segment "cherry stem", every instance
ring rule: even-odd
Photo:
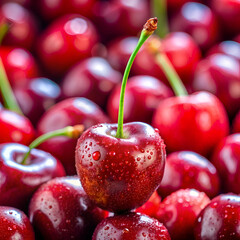
[[[151,1],[151,5],[152,13],[158,18],[158,22],[161,27],[159,27],[156,31],[156,33],[159,37],[164,38],[169,31],[168,21],[167,10],[167,0],[153,0]]]
[[[84,126],[82,125],[76,125],[74,126],[69,126],[53,131],[47,133],[42,135],[34,140],[29,146],[29,149],[27,153],[25,154],[21,163],[23,165],[25,165],[30,154],[32,149],[37,147],[42,143],[51,138],[59,136],[63,136],[71,138],[79,138],[79,137],[82,133],[84,130]]]
[[[0,26],[0,45],[1,45],[4,38],[8,31],[10,27],[9,23],[2,23]]]
[[[131,67],[136,56],[136,55],[141,47],[148,38],[148,37],[152,35],[153,33],[157,28],[157,18],[152,18],[148,20],[144,26],[140,36],[136,47],[131,55],[129,59],[123,76],[121,89],[119,105],[118,120],[118,126],[116,136],[118,138],[125,138],[123,131],[123,125],[124,105],[124,100],[125,92],[127,81]]]
[[[0,58],[0,91],[2,95],[5,107],[10,110],[18,113],[22,115],[24,115],[23,114],[19,106],[15,97],[8,79],[1,57]]]

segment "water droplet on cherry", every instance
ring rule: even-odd
[[[99,151],[95,151],[92,155],[93,160],[98,161],[100,159],[101,155]]]

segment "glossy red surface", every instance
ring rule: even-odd
[[[160,184],[162,178],[165,162],[165,146],[158,132],[153,129],[150,125],[138,122],[124,124],[123,129],[126,138],[116,138],[117,124],[100,124],[92,127],[85,131],[79,139],[76,148],[76,168],[84,189],[88,195],[90,199],[94,201],[98,206],[106,210],[114,212],[124,212],[138,207],[145,203]],[[95,159],[93,153],[98,153],[99,157]]]
[[[204,157],[194,152],[186,151],[181,151],[172,153],[167,156],[164,174],[161,184],[157,191],[158,191],[159,195],[164,198],[174,192],[180,189],[193,188],[199,191],[204,192],[211,198],[215,197],[219,192],[220,184],[220,180],[216,169],[213,164]]]
[[[157,214],[157,219],[165,225],[168,230],[172,240],[184,240],[189,239],[187,240],[193,239],[193,228],[198,215],[205,207],[210,201],[206,194],[198,191],[194,189],[182,189],[173,193],[163,200],[159,207]]]
[[[28,206],[30,199],[35,191],[37,190],[40,185],[55,177],[65,176],[65,172],[61,163],[48,153],[40,150],[34,149],[31,152],[29,159],[25,165],[21,164],[24,154],[28,151],[28,147],[20,144],[12,143],[6,144],[0,144],[0,174],[1,178],[0,189],[1,194],[0,199],[0,205],[5,206],[11,206],[27,211]]]
[[[10,207],[0,206],[0,232],[1,232],[0,236],[0,240],[20,239],[29,240],[35,240],[34,232],[30,222],[28,218],[23,212],[18,209]]]
[[[109,240],[113,239],[118,240],[127,240],[140,239],[163,240],[169,240],[171,239],[167,230],[162,223],[158,222],[157,220],[141,214],[139,213],[127,213],[129,214],[115,216],[104,219],[96,228],[93,235],[92,240]]]
[[[77,239],[88,240],[90,239],[97,224],[106,216],[106,212],[96,207],[89,199],[82,187],[78,177],[64,177],[62,178],[56,178],[43,185],[37,190],[32,199],[29,208],[29,218],[33,225],[36,232],[37,239],[59,240],[68,239],[79,240]]]
[[[230,240],[238,240],[240,237],[240,232],[239,228],[240,222],[240,197],[236,195],[230,194],[222,194],[213,199],[207,207],[200,213],[196,222],[194,232],[195,230],[195,240],[211,240],[215,239]]]
[[[14,142],[19,143],[26,145],[30,144],[34,139],[35,135],[35,131],[30,121],[25,117],[9,110],[4,109],[0,109],[0,126],[1,132],[0,139],[0,143]]]
[[[232,128],[232,132],[235,133],[240,133],[240,110],[239,110],[235,117],[233,121]]]
[[[167,151],[171,152],[183,150],[188,150],[196,152],[204,156],[208,155],[219,141],[229,133],[229,124],[226,112],[222,104],[215,96],[207,92],[197,92],[187,96],[173,97],[163,100],[159,105],[153,117],[153,126],[159,129],[160,134],[166,143]]]
[[[58,103],[51,108],[43,115],[38,124],[37,130],[39,135],[68,126],[79,124],[83,124],[86,129],[98,123],[104,123],[109,121],[107,117],[100,108],[100,107],[91,101],[85,98],[69,98]],[[67,137],[61,136],[50,139],[41,144],[40,148],[50,153],[54,156],[58,158],[63,164],[68,175],[72,175],[76,174],[75,163],[75,150],[77,139],[71,139]]]

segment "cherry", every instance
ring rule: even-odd
[[[172,193],[180,189],[193,188],[199,191],[205,192],[210,198],[214,197],[218,194],[220,182],[217,171],[213,164],[209,162],[206,158],[196,153],[188,151],[182,151],[169,154],[167,158],[163,178],[161,184],[157,191],[161,197],[165,198]]]
[[[124,121],[128,122],[135,121],[142,121],[150,124],[152,117],[153,113],[161,101],[162,100],[169,97],[173,95],[171,89],[163,83],[157,79],[153,77],[144,75],[140,75],[129,78],[126,88],[125,96],[124,117]],[[119,104],[121,86],[119,84],[111,94],[107,104],[108,113],[111,118],[113,122],[116,122],[118,117]]]
[[[149,217],[145,215],[138,213],[127,213],[129,214],[120,215],[106,218],[100,223],[98,225],[93,234],[92,240],[109,240],[113,239],[118,240],[146,239],[157,240],[169,240],[171,239],[167,230],[164,225],[155,219]]]
[[[194,230],[195,234],[195,240],[207,240],[218,239],[227,240],[231,239],[232,240],[236,240],[240,238],[239,223],[240,225],[240,197],[236,195],[230,194],[223,194],[216,197],[202,210],[197,219]]]
[[[100,107],[91,101],[85,98],[69,98],[58,103],[52,107],[43,115],[38,123],[37,131],[39,135],[58,129],[68,126],[79,124],[83,124],[85,129],[86,129],[95,124],[100,123],[109,122],[107,117],[100,108]],[[68,175],[72,175],[76,173],[75,166],[75,149],[77,141],[76,139],[71,139],[64,137],[57,137],[44,142],[40,147],[42,149],[50,153],[54,156],[58,158],[63,164]]]
[[[211,9],[207,6],[200,3],[189,2],[183,5],[179,13],[172,17],[170,24],[171,31],[183,31],[189,33],[194,39],[199,46],[204,50],[208,49],[211,46],[219,39],[219,28],[218,23],[214,14]]]
[[[198,191],[194,189],[182,189],[173,193],[164,199],[160,204],[159,209],[157,213],[157,219],[165,225],[168,230],[172,240],[180,240],[193,239],[193,227],[198,215],[205,207],[210,201],[206,194]]]
[[[97,224],[106,216],[106,212],[96,207],[89,199],[82,187],[78,177],[72,176],[74,177],[68,177],[56,178],[47,182],[48,183],[42,185],[35,193],[31,200],[29,208],[29,217],[34,227],[38,239],[58,240],[67,239],[81,239],[86,240],[90,239]]]
[[[239,134],[234,134],[230,135],[223,139],[215,149],[212,157],[212,161],[213,163],[216,167],[218,171],[222,181],[221,181],[224,192],[227,192],[240,193],[240,188],[239,184],[240,180],[239,176],[240,166],[240,134],[238,133]]]
[[[208,91],[214,94],[221,100],[225,107],[230,117],[234,116],[240,107],[240,90],[239,92],[240,84],[240,62],[235,58],[222,54],[214,54],[204,59],[199,63],[195,72],[195,76],[192,84],[195,91],[204,90]]]
[[[93,24],[86,18],[80,15],[76,14],[72,14],[68,15],[65,15],[54,21],[47,27],[41,35],[37,45],[38,56],[48,73],[55,76],[60,76],[66,72],[69,68],[79,61],[83,59],[91,56],[91,51],[96,44],[98,40],[98,36],[95,28]]]
[[[28,240],[35,240],[34,232],[30,222],[28,218],[23,212],[18,209],[11,207],[0,206],[0,233],[1,231],[0,240],[2,240],[21,239]]]
[[[240,110],[239,110],[233,121],[233,129],[232,129],[234,133],[236,133],[240,132]]]
[[[0,190],[1,194],[0,199],[0,205],[11,206],[24,210],[26,209],[31,198],[33,194],[41,184],[55,177],[59,176],[64,176],[65,172],[61,163],[48,153],[37,149],[33,149],[25,163],[23,161],[24,155],[28,152],[29,148],[23,145],[15,143],[6,143],[4,144],[0,144],[0,171],[1,179]]]
[[[190,2],[202,2],[199,0],[167,0],[167,7],[168,7],[170,11],[179,11],[180,9],[185,3]]]
[[[28,84],[24,87],[14,89],[14,94],[25,116],[27,116],[34,125],[36,125],[38,121],[45,111],[55,104],[60,96],[61,92],[60,88],[56,83],[49,79],[45,78],[35,78],[30,80]]]
[[[36,40],[36,37],[38,32],[38,28],[36,20],[32,14],[26,9],[17,3],[10,2],[2,5],[0,9],[0,23],[4,24],[5,23],[9,24],[10,26],[7,33],[4,37],[1,45],[15,46],[22,47],[22,48],[31,49],[33,45]]]
[[[95,102],[100,106],[104,107],[106,104],[109,95],[112,90],[121,80],[121,74],[113,69],[110,65],[104,58],[97,57],[93,57],[82,61],[73,67],[67,74],[64,78],[62,84],[62,90],[64,98],[73,97],[85,97]]]

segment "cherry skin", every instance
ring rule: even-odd
[[[11,26],[10,27],[7,33],[4,37],[3,40],[2,45],[15,46],[21,47],[26,49],[30,49],[34,46],[33,45],[36,40],[38,29],[37,23],[35,17],[26,9],[20,5],[16,3],[8,2],[10,3],[3,4],[0,9],[0,23],[7,23]]]
[[[125,94],[124,119],[125,122],[138,121],[149,123],[151,122],[152,116],[158,105],[163,99],[173,96],[172,90],[167,86],[159,80],[153,77],[144,75],[140,75],[129,78],[126,89]],[[118,117],[119,103],[121,86],[118,85],[111,94],[108,102],[107,107],[108,113],[113,122],[117,122]]]
[[[56,103],[57,101],[60,96],[61,90],[59,86],[54,82],[49,79],[45,78],[35,78],[30,80],[28,84],[24,87],[14,89],[14,94],[25,116],[27,116],[30,121],[35,125],[36,125],[43,113]]]
[[[31,200],[29,208],[29,217],[34,227],[36,233],[37,239],[59,240],[68,239],[79,239],[86,240],[90,239],[97,224],[101,222],[106,215],[106,212],[96,207],[89,199],[82,187],[78,177],[72,176],[74,177],[68,177],[56,178],[47,182],[47,183],[41,186],[35,193]]]
[[[211,152],[217,143],[229,133],[229,124],[226,112],[221,102],[213,95],[207,92],[197,92],[187,96],[173,97],[163,100],[159,105],[153,117],[153,126],[159,129],[161,135],[166,143],[167,149],[170,152],[185,150],[193,151],[207,157]]]
[[[0,143],[13,142],[20,143],[26,145],[30,144],[33,140],[35,136],[35,131],[30,121],[25,117],[17,113],[4,109],[0,109],[0,126],[1,132],[0,139]]]
[[[208,49],[211,46],[219,39],[219,27],[215,16],[211,9],[207,6],[199,3],[190,2],[183,5],[179,13],[172,18],[170,24],[172,31],[183,31],[189,33],[194,39],[199,46],[204,50]]]
[[[223,139],[215,149],[212,158],[212,162],[216,167],[219,173],[222,185],[223,191],[226,192],[231,192],[239,194],[240,192],[240,185],[239,187],[240,179],[239,173],[240,169],[240,133],[236,134],[234,134],[230,135]]]
[[[89,127],[98,123],[104,123],[109,121],[107,117],[100,108],[100,107],[91,101],[85,98],[69,98],[58,103],[52,107],[43,115],[38,124],[37,130],[39,135],[68,126],[72,126],[78,124],[83,124],[85,129],[89,128]],[[50,139],[40,145],[40,148],[50,153],[54,156],[58,158],[63,164],[68,175],[72,175],[76,174],[75,163],[75,148],[77,143],[77,139],[70,139],[66,137],[55,137],[54,139]]]
[[[49,74],[55,76],[60,76],[66,72],[69,68],[79,61],[83,59],[91,56],[91,51],[96,44],[98,40],[98,36],[95,28],[93,24],[86,18],[80,15],[69,14],[71,15],[66,15],[52,22],[44,31],[41,35],[38,42],[37,47],[38,56],[40,59],[43,65]]]
[[[163,173],[165,161],[165,146],[158,132],[149,125],[141,122],[131,122],[123,125],[124,138],[115,138],[118,124],[100,124],[92,127],[85,131],[79,139],[76,148],[76,168],[84,189],[88,195],[90,199],[103,209],[114,212],[124,212],[138,207],[148,200],[149,198],[159,185],[161,181]]]
[[[201,211],[210,201],[206,194],[198,191],[194,189],[182,189],[173,193],[164,199],[161,203],[159,207],[157,214],[157,219],[165,225],[168,230],[172,240],[180,240],[193,239],[193,235],[194,233],[193,228],[198,215]]]
[[[2,240],[21,239],[28,240],[35,240],[34,232],[30,222],[28,218],[23,212],[18,209],[12,207],[4,206],[0,206],[0,233],[1,231],[0,240]]]
[[[180,189],[193,188],[199,191],[204,192],[211,198],[215,197],[219,193],[220,182],[218,174],[216,169],[212,163],[202,156],[196,153],[188,151],[181,151],[172,153],[167,156],[164,174],[161,184],[158,190],[159,195],[164,198],[174,192]]]
[[[209,240],[218,239],[227,240],[231,239],[232,240],[236,240],[240,238],[239,223],[240,225],[240,197],[236,195],[230,194],[223,194],[216,197],[211,201],[209,205],[204,208],[199,215],[196,222],[194,230],[195,234],[195,240]]]
[[[233,121],[233,124],[232,127],[233,125],[232,129],[233,133],[240,133],[240,110],[239,110],[235,117]]]
[[[74,66],[67,74],[64,78],[62,84],[62,92],[64,98],[75,97],[84,97],[89,99],[96,103],[100,106],[105,107],[108,97],[113,89],[121,80],[121,74],[113,69],[110,65],[104,58],[97,57],[93,57],[82,61]]]
[[[127,240],[140,239],[163,240],[169,240],[171,239],[167,230],[164,225],[155,219],[149,217],[145,215],[138,213],[127,213],[129,214],[119,215],[115,216],[106,218],[99,224],[95,230],[93,235],[92,240],[109,240],[113,239],[118,240]]]
[[[185,3],[190,2],[201,2],[201,0],[167,0],[167,6],[170,10],[171,11],[179,11],[180,9]]]
[[[53,178],[58,177],[65,176],[65,172],[60,162],[48,153],[40,150],[34,149],[32,150],[29,158],[26,164],[21,164],[25,153],[28,151],[28,147],[20,144],[14,143],[8,143],[4,144],[0,144],[0,170],[1,180],[0,189],[1,193],[0,200],[0,205],[11,206],[21,209],[26,211],[31,197],[41,184]]]
[[[240,108],[240,62],[235,58],[222,54],[214,54],[200,61],[197,67],[192,85],[194,90],[197,91],[205,90],[210,92],[214,94],[221,100],[225,107],[230,117],[234,116]]]
[[[3,62],[4,67],[6,71],[9,81],[13,88],[18,87],[22,87],[26,85],[27,85],[30,80],[29,79],[33,78],[38,77],[39,73],[38,65],[37,64],[34,58],[31,53],[26,50],[22,48],[4,47],[0,47],[0,56]]]

